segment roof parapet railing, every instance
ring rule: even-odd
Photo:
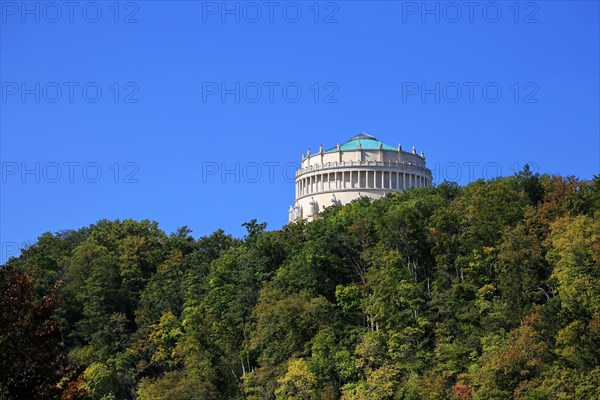
[[[296,171],[295,176],[298,176],[306,173],[319,171],[329,169],[334,169],[342,167],[351,167],[356,166],[352,164],[348,165],[346,163],[336,164],[335,163],[332,167],[330,163],[323,165],[315,165],[300,169]],[[396,166],[401,166],[407,168],[414,171],[431,172],[427,167],[422,166],[418,165],[408,162],[404,162],[401,164],[397,162]],[[372,166],[386,166],[385,162],[377,162]]]

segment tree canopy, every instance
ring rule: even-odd
[[[220,230],[196,240],[186,226],[168,235],[152,221],[103,221],[77,230],[43,234],[37,242],[0,268],[0,399],[229,399],[274,400],[559,399],[595,399],[600,391],[600,176],[590,181],[531,173],[527,168],[514,176],[474,182],[463,187],[450,183],[393,194],[375,201],[363,197],[345,206],[326,209],[317,221],[294,223],[272,232],[254,218],[243,225],[249,232],[240,240]]]

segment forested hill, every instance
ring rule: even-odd
[[[245,225],[249,233],[241,240],[219,231],[196,241],[185,227],[167,236],[154,221],[102,221],[77,231],[45,234],[19,257],[11,259],[0,271],[0,399],[347,399],[599,399],[600,387],[600,176],[591,181],[533,174],[526,169],[515,176],[471,183],[463,188],[447,183],[392,195],[375,202],[363,198],[344,207],[328,208],[317,222],[293,224],[272,232],[254,219]]]

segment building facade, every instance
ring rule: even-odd
[[[426,167],[424,153],[418,154],[414,146],[410,152],[404,151],[400,145],[395,148],[378,141],[375,137],[362,133],[351,138],[345,143],[324,151],[321,145],[318,152],[313,154],[308,150],[306,154],[302,154],[301,168],[295,174],[295,200],[289,211],[289,223],[302,219],[310,221],[317,218],[319,213],[328,206],[348,203],[362,196],[379,199],[389,192],[403,191],[410,188],[430,186],[432,182],[432,172]]]

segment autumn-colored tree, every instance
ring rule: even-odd
[[[61,393],[57,385],[62,378],[59,374],[66,366],[63,359],[59,356],[60,328],[58,320],[53,315],[58,304],[57,291],[60,281],[42,298],[37,298],[35,283],[32,278],[32,267],[24,271],[8,265],[0,269],[0,355],[0,399],[55,399]]]

